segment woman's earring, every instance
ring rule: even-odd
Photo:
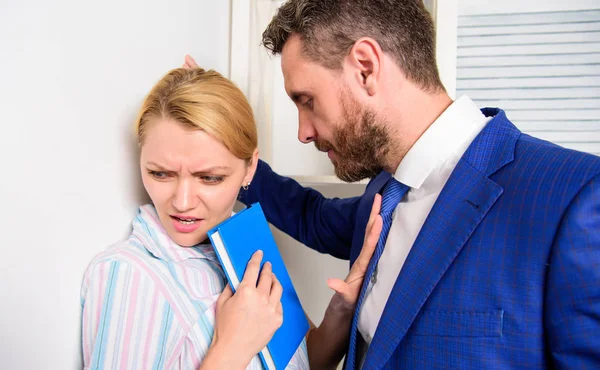
[[[246,182],[248,183],[242,187],[244,191],[247,191],[250,185],[250,182]]]

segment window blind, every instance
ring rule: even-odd
[[[522,131],[569,148],[600,155],[600,5],[598,9],[525,12],[519,12],[509,9],[504,13],[491,14],[479,13],[460,15],[458,19],[457,62],[457,96],[467,94],[480,107],[499,107],[505,110],[508,116]]]

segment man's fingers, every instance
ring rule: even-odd
[[[265,262],[260,273],[258,284],[258,288],[259,292],[265,295],[269,295],[271,290],[273,272],[272,274],[272,267],[270,262]]]
[[[184,60],[184,68],[192,69],[195,68],[199,68],[198,64],[196,62],[191,56],[186,54]]]
[[[252,256],[250,260],[247,265],[241,284],[247,284],[253,287],[256,287],[260,269],[260,264],[263,256],[263,252],[261,250],[257,250]]]

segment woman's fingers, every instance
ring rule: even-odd
[[[273,276],[272,271],[272,267],[270,262],[265,262],[260,273],[258,284],[257,288],[260,293],[267,296],[270,294],[272,282],[273,278],[271,277]]]
[[[281,298],[283,293],[283,288],[281,284],[275,275],[276,274],[272,274],[272,283],[270,292],[269,301],[272,305],[279,303],[280,303]]]
[[[225,302],[233,296],[233,292],[229,284],[227,284],[225,288],[221,294],[219,296],[217,300],[216,305],[217,312],[218,312]]]
[[[245,284],[249,285],[256,288],[260,270],[260,264],[263,256],[263,252],[261,250],[257,250],[252,256],[250,260],[247,265],[243,278],[240,285]]]

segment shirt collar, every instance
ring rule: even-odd
[[[454,157],[462,155],[470,143],[486,124],[486,118],[469,97],[463,95],[451,104],[431,125],[408,151],[395,172],[394,177],[402,183],[416,189],[420,188],[431,173],[441,164]]]
[[[152,204],[147,204],[139,208],[138,214],[133,223],[133,231],[132,236],[137,237],[147,250],[158,259],[169,261],[180,262],[189,259],[207,259],[216,261],[217,257],[211,244],[201,244],[191,247],[183,247],[175,243],[168,235],[161,223],[155,208]]]

